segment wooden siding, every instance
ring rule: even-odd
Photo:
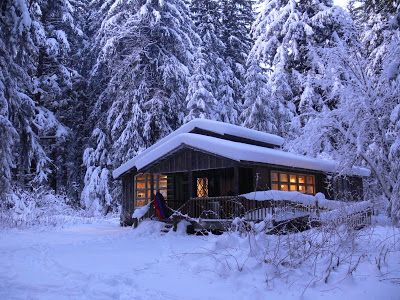
[[[122,196],[121,207],[122,205],[120,220],[122,226],[131,226],[133,223],[132,217],[131,217],[134,210],[134,173],[125,173],[122,177]]]
[[[184,147],[165,156],[139,171],[146,173],[162,173],[162,174],[192,171],[201,170],[217,169],[233,167],[238,163],[235,161],[209,153],[208,153],[184,146]]]
[[[265,164],[259,164],[252,162],[239,162],[184,146],[160,159],[139,171],[145,173],[153,173],[166,174],[168,178],[167,184],[168,188],[167,201],[170,208],[177,209],[191,198],[196,196],[196,178],[205,177],[209,178],[209,197],[238,195],[254,191],[270,190],[271,186],[270,171],[277,171],[315,176],[315,192],[323,192],[328,199],[349,200],[363,200],[363,185],[362,178],[353,176],[333,176],[322,172]],[[121,225],[132,225],[132,215],[134,208],[134,180],[135,172],[126,172],[122,177],[122,200]]]

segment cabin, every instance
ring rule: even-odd
[[[176,212],[180,211],[190,218],[231,219],[239,213],[237,205],[229,204],[230,199],[239,199],[240,195],[258,191],[285,191],[312,196],[322,192],[328,199],[354,201],[363,200],[363,177],[370,175],[370,170],[359,167],[353,167],[345,173],[338,174],[339,165],[334,161],[313,158],[284,151],[280,148],[285,140],[279,136],[221,122],[203,119],[193,119],[113,171],[113,177],[122,181],[122,202],[121,225],[133,225],[132,214],[135,209],[146,205],[152,201],[156,192],[160,192],[164,197],[169,208]],[[204,210],[211,211],[212,216],[204,217]],[[224,206],[224,216],[220,215]]]

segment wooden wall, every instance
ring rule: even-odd
[[[333,177],[324,173],[272,165],[265,165],[248,162],[239,163],[235,161],[186,147],[184,147],[166,156],[140,171],[144,173],[159,173],[168,175],[168,192],[167,201],[172,209],[177,209],[190,198],[196,196],[196,177],[209,177],[209,196],[223,196],[243,194],[257,190],[270,190],[270,173],[274,170],[315,176],[315,191],[324,193],[328,199],[351,200],[363,200],[363,188],[362,177]],[[134,181],[135,171],[122,175],[122,200],[121,225],[132,225],[132,215],[134,208]]]
[[[133,223],[132,217],[131,217],[134,210],[134,179],[135,173],[126,173],[121,177],[122,185],[122,192],[121,211],[120,222],[121,226],[131,226]]]
[[[238,163],[234,161],[226,158],[225,158],[201,151],[186,147],[184,147],[165,157],[156,161],[150,165],[139,171],[145,173],[161,173],[165,174],[169,173],[186,172],[192,170],[192,171],[199,170],[205,170],[227,168],[232,167]]]

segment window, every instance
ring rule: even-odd
[[[271,174],[271,190],[293,191],[297,191],[302,193],[311,194],[315,194],[315,177],[312,175],[307,175],[291,173],[272,171]]]
[[[208,178],[206,177],[202,178],[197,178],[196,183],[196,196],[199,197],[207,197],[208,195]]]
[[[158,190],[167,199],[167,176],[159,174],[139,174],[135,176],[135,204],[134,202],[135,207],[143,206],[149,203],[153,198],[151,189],[152,181],[153,179],[153,193],[156,193]]]

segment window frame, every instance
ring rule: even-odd
[[[153,197],[152,192],[154,193],[158,191],[163,194],[164,197],[167,198],[168,190],[168,176],[164,174],[154,173],[140,173],[134,176],[134,207],[140,207],[146,205],[152,201]],[[138,188],[138,183],[144,183],[144,188]],[[138,192],[143,192],[145,197],[138,197]],[[161,181],[165,181],[164,186],[160,184]],[[152,188],[152,180],[153,182],[153,191]]]
[[[196,177],[196,197],[201,198],[208,197],[209,195],[209,181],[208,177],[204,176],[206,177]],[[201,190],[206,193],[203,195],[199,195],[199,185],[201,185]]]
[[[300,173],[284,171],[272,170],[270,172],[270,186],[271,190],[290,191],[296,191],[305,194],[312,195],[316,195],[316,176],[312,174]],[[304,191],[300,191],[300,187],[303,187]],[[300,178],[304,178],[301,183]],[[312,192],[309,192],[310,188],[312,189]],[[293,177],[295,181],[292,181]],[[285,186],[287,188],[281,188]]]

